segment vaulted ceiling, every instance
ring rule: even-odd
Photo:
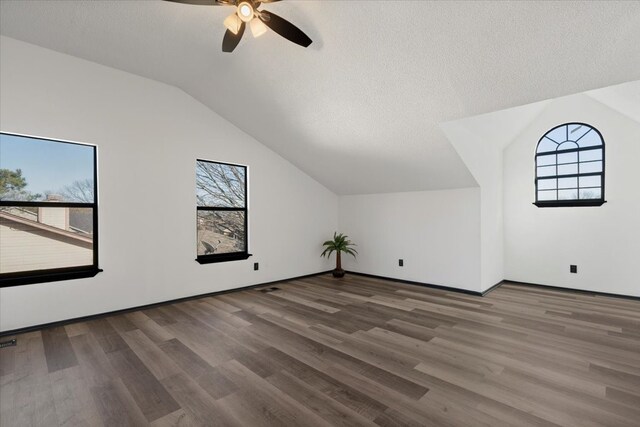
[[[159,1],[2,1],[0,7],[0,33],[12,37],[179,87],[337,193],[348,194],[454,188],[477,185],[474,179],[440,128],[439,123],[620,83],[640,79],[640,2],[439,2],[405,1],[288,1],[262,6],[299,25],[315,42],[306,50],[270,33],[254,40],[248,33],[233,54],[221,53],[222,22],[232,8],[191,6]]]

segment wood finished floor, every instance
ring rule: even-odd
[[[1,427],[20,426],[232,425],[247,426],[393,426],[632,426],[640,426],[640,302],[515,285],[504,285],[483,298],[355,276],[338,281],[326,275],[278,284],[282,290],[267,294],[252,290],[200,299],[19,335],[17,346],[0,349]]]

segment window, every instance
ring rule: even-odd
[[[197,231],[197,261],[201,264],[245,259],[249,258],[247,231],[248,225],[247,198],[247,167],[203,160],[197,160],[196,165]]]
[[[547,132],[538,142],[535,159],[536,175],[536,206],[541,207],[595,206],[601,206],[604,202],[604,182],[605,160],[604,142],[602,136],[598,130],[584,123],[568,123],[556,127]]]
[[[96,276],[98,272],[98,252],[96,147],[88,145],[4,133],[0,133],[0,283],[2,287]]]

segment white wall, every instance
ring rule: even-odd
[[[504,250],[503,246],[502,207],[502,147],[492,141],[486,141],[480,134],[472,132],[465,126],[460,126],[456,124],[443,124],[443,129],[476,180],[479,184],[480,210],[479,214],[480,228],[480,287],[483,292],[503,280],[503,262]]]
[[[331,262],[320,258],[321,242],[337,228],[337,197],[289,163],[178,89],[136,76],[14,40],[2,36],[0,43],[0,127],[2,131],[79,141],[98,145],[99,160],[100,266],[105,271],[94,278],[0,289],[0,330],[7,330],[177,298],[323,271],[331,268]],[[195,158],[216,160],[249,165],[250,252],[255,256],[246,261],[204,265],[196,264],[195,195]],[[260,271],[253,272],[253,262],[260,262]]]
[[[505,279],[577,289],[636,296],[640,296],[640,273],[638,266],[640,255],[640,123],[631,119],[640,112],[640,97],[635,102],[617,103],[618,112],[587,95],[577,95],[552,101],[529,127],[523,131],[504,152]],[[606,145],[605,198],[608,202],[601,207],[561,208],[538,208],[531,203],[535,201],[534,184],[534,155],[537,142],[541,136],[554,126],[571,121],[585,122],[597,128],[603,135]],[[578,265],[578,274],[570,274],[569,264]],[[605,92],[597,96],[606,99]]]
[[[480,280],[480,188],[367,195],[340,196],[340,231],[348,235],[358,246],[359,255],[355,260],[348,255],[343,257],[343,268],[352,271],[400,279],[477,291],[481,291]],[[398,267],[398,259],[404,259],[404,267]]]

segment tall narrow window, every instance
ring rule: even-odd
[[[90,277],[98,274],[98,248],[96,147],[88,145],[4,133],[0,133],[0,287]]]
[[[197,230],[197,261],[203,264],[208,263],[241,260],[249,258],[247,233],[248,223],[247,200],[247,168],[243,166],[202,160],[197,160],[196,165]]]
[[[604,203],[605,173],[605,161],[604,140],[598,130],[584,123],[568,123],[556,127],[547,132],[538,142],[535,159],[536,175],[536,206],[543,207],[594,206],[600,206]]]

